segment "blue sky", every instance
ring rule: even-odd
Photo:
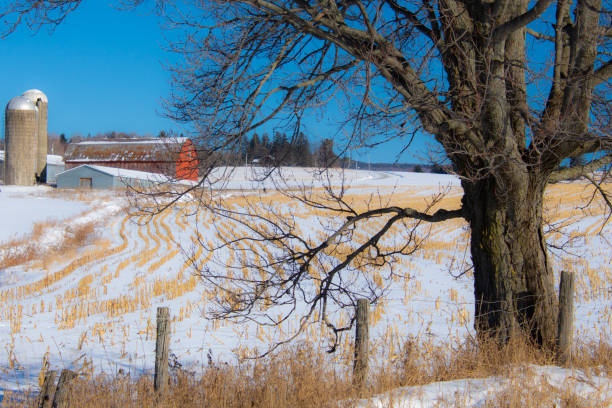
[[[112,8],[103,1],[86,1],[51,33],[45,26],[37,34],[24,27],[0,42],[0,47],[3,63],[0,69],[0,94],[3,103],[31,88],[39,88],[49,97],[49,132],[63,133],[67,135],[117,131],[157,134],[162,129],[180,129],[178,125],[162,117],[161,99],[169,94],[169,76],[161,64],[170,62],[171,54],[163,51],[164,39],[156,17],[141,9],[134,11],[120,11]]]
[[[159,18],[145,8],[128,11],[114,9],[105,1],[84,1],[80,7],[68,16],[64,22],[51,31],[45,26],[36,33],[24,26],[0,42],[0,54],[4,58],[0,68],[0,102],[4,105],[13,97],[33,88],[41,89],[49,97],[49,114],[48,129],[50,133],[64,133],[68,136],[94,134],[112,131],[156,135],[162,130],[184,131],[183,126],[163,117],[162,100],[170,94],[170,76],[163,66],[176,62],[176,56],[163,50],[166,43]],[[391,143],[358,155],[363,161],[393,162],[402,146]],[[335,135],[333,123],[314,117],[306,122],[306,134],[316,134],[322,137]],[[427,140],[418,140],[413,145],[412,154],[404,154],[399,162],[419,162],[425,156]]]

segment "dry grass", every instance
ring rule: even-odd
[[[95,222],[85,223],[75,226],[66,227],[63,238],[57,245],[41,248],[38,244],[45,233],[53,228],[61,227],[64,222],[59,222],[45,221],[47,222],[35,223],[31,235],[24,238],[9,241],[3,244],[0,249],[4,248],[8,249],[0,260],[0,269],[21,265],[47,258],[52,258],[70,251],[77,249],[91,242],[94,234],[95,226]]]
[[[162,399],[155,398],[151,375],[132,376],[121,372],[112,376],[102,374],[90,379],[81,379],[74,383],[70,395],[70,406],[98,408],[122,407],[173,407],[266,408],[289,407],[304,408],[327,407],[351,407],[358,398],[370,397],[398,387],[424,385],[432,382],[495,376],[508,379],[508,384],[486,398],[485,407],[523,408],[527,406],[550,407],[605,407],[612,403],[605,395],[592,395],[587,398],[576,394],[571,387],[564,389],[555,388],[544,380],[536,380],[529,367],[533,364],[544,365],[552,364],[554,359],[548,354],[519,340],[499,349],[493,342],[483,342],[479,348],[470,340],[448,353],[448,348],[439,348],[407,342],[405,348],[405,359],[398,363],[378,366],[372,369],[368,386],[360,392],[352,385],[349,367],[334,366],[328,356],[304,345],[299,345],[273,356],[258,360],[248,360],[235,365],[211,362],[197,373],[179,368],[171,369],[171,383]],[[612,370],[612,346],[603,343],[580,346],[573,362],[589,376],[589,372],[610,376]],[[36,395],[31,394],[17,398],[6,397],[1,407],[34,407]],[[443,407],[464,406],[464,396],[449,395],[450,400],[439,402]]]
[[[586,344],[578,344],[572,357],[571,366],[586,370],[594,368],[598,368],[598,370],[608,376],[612,376],[612,345],[604,341],[597,342]]]
[[[574,408],[584,408],[607,407],[610,401],[605,401],[595,396],[588,398],[582,397],[573,392],[570,388],[561,391],[545,382],[539,382],[534,383],[533,379],[528,375],[518,376],[512,379],[509,387],[490,397],[485,403],[484,407],[489,408],[523,408],[527,407]]]
[[[547,365],[554,364],[554,358],[550,353],[532,345],[522,339],[517,338],[500,348],[494,340],[480,341],[479,345],[475,340],[470,339],[456,346],[452,346],[449,353],[449,347],[443,346],[419,345],[415,342],[411,341],[406,342],[403,351],[404,359],[401,364],[400,375],[402,375],[401,381],[403,385],[420,385],[440,381],[448,381],[465,378],[481,378],[498,375],[505,376],[510,374],[513,367],[526,364]]]
[[[44,259],[50,259],[57,258],[61,255],[62,260],[69,256],[74,258],[74,251],[92,242],[94,237],[96,222],[74,224],[74,220],[77,216],[70,219],[58,221],[49,220],[33,224],[31,233],[0,244],[0,269],[26,264]],[[99,196],[90,194],[91,192],[81,190],[49,189],[33,195],[50,199],[58,199],[91,203],[97,200]],[[43,236],[53,228],[59,228],[65,231],[62,240],[55,245],[50,247],[41,248],[38,244]]]

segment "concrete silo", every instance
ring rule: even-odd
[[[6,107],[5,114],[5,179],[4,183],[7,185],[34,185],[36,181],[36,171],[38,150],[37,149],[37,135],[38,125],[37,121],[38,109],[30,100],[22,96],[18,96],[10,100]]]
[[[48,143],[47,131],[48,115],[48,100],[46,95],[41,91],[37,89],[32,89],[25,92],[22,96],[30,100],[38,109],[37,149],[36,170],[36,176],[40,182],[46,182],[46,166]]]

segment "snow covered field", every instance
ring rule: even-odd
[[[293,321],[273,330],[252,325],[204,319],[203,315],[220,294],[193,275],[192,264],[222,270],[236,261],[236,255],[229,248],[213,254],[196,245],[199,239],[212,245],[219,236],[236,234],[237,226],[203,211],[197,212],[185,201],[147,221],[147,217],[126,214],[127,200],[113,192],[93,192],[82,200],[61,198],[61,192],[38,188],[1,187],[0,196],[2,219],[0,233],[0,258],[9,250],[2,243],[32,231],[33,223],[49,219],[67,221],[58,229],[42,232],[39,245],[49,245],[49,239],[61,240],[75,223],[95,222],[97,243],[52,259],[0,269],[0,368],[0,390],[37,384],[42,365],[56,369],[71,368],[83,373],[104,372],[114,373],[121,368],[136,373],[151,372],[154,360],[155,313],[158,306],[169,306],[172,318],[171,351],[182,365],[198,367],[206,362],[209,352],[216,359],[232,362],[295,332],[298,322]],[[371,338],[377,359],[393,360],[408,337],[422,342],[454,343],[473,331],[473,286],[469,272],[459,276],[469,265],[468,230],[461,221],[450,221],[432,226],[427,242],[415,253],[397,262],[404,276],[393,281],[385,297],[373,308]],[[612,340],[612,229],[608,224],[600,235],[602,207],[596,201],[586,212],[575,208],[588,200],[591,190],[586,184],[559,184],[549,187],[547,200],[548,216],[559,228],[548,235],[551,242],[573,241],[562,250],[554,250],[552,259],[556,274],[563,269],[578,271],[575,338]],[[418,206],[436,191],[445,190],[444,208],[457,208],[462,193],[457,179],[451,176],[394,172],[350,171],[330,178],[333,185],[345,184],[354,203],[378,198]],[[279,184],[267,179],[263,184],[254,183],[251,169],[237,168],[228,181],[214,186],[233,190],[226,195],[238,205],[242,198],[237,189],[252,189],[276,204],[282,211],[296,215],[302,229],[312,230],[315,237],[322,224],[315,220],[319,213],[289,202],[275,191],[275,187],[294,188],[307,184],[316,188],[323,181],[304,170],[291,170]],[[478,383],[433,384],[414,393],[414,401],[433,401],[442,393],[468,388],[487,393],[488,379]],[[326,347],[328,343],[321,323],[312,321],[301,339]],[[350,367],[352,334],[344,334],[339,350],[329,358]],[[551,369],[547,371],[560,384],[576,374]],[[349,317],[350,311],[338,310],[333,317],[340,321]],[[601,378],[598,387],[611,390],[610,378]],[[480,406],[479,397],[473,394],[465,406]],[[226,173],[219,169],[218,178]]]
[[[85,203],[78,201],[70,201],[62,199],[50,198],[48,195],[52,188],[42,187],[34,187],[28,188],[13,186],[2,186],[0,189],[0,214],[2,214],[2,227],[0,230],[0,242],[6,241],[18,238],[31,232],[34,223],[41,222],[48,220],[61,220],[77,214],[90,208]]]

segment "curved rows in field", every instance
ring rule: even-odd
[[[227,294],[201,280],[195,272],[206,269],[249,279],[253,273],[264,274],[263,267],[272,261],[278,249],[275,245],[239,241],[213,253],[209,250],[223,241],[239,239],[247,233],[247,226],[228,219],[221,219],[185,203],[153,216],[137,213],[110,218],[97,246],[84,248],[49,266],[37,278],[0,289],[0,324],[7,326],[0,334],[0,341],[7,345],[1,365],[7,374],[21,369],[29,379],[37,373],[44,361],[56,368],[68,366],[87,373],[93,369],[114,371],[120,366],[149,370],[153,362],[156,306],[170,306],[172,319],[171,351],[184,363],[205,361],[208,353],[225,358],[248,355],[281,338],[291,337],[300,326],[297,320],[290,320],[278,327],[261,327],[245,322],[207,320],[202,316],[218,300],[226,300]],[[469,231],[462,221],[451,221],[420,228],[419,233],[428,238],[413,254],[396,257],[388,295],[372,308],[372,348],[387,360],[397,358],[409,336],[433,342],[460,340],[472,327],[473,293],[469,268]],[[600,235],[602,207],[595,205],[586,213],[577,208],[576,201],[584,200],[590,191],[582,185],[556,185],[548,191],[547,216],[557,227],[548,234],[556,242],[569,238],[574,250],[583,252],[582,257],[576,258],[555,250],[552,259],[556,273],[562,269],[577,271],[577,311],[583,318],[577,329],[579,333],[595,332],[609,337],[612,287],[611,256]],[[282,217],[290,217],[295,226],[315,242],[323,238],[322,229],[328,222],[331,228],[339,222],[323,210],[309,209],[276,192],[258,196],[253,205],[267,206]],[[392,199],[381,199],[366,188],[356,189],[348,198],[359,211],[386,203],[425,208],[427,188],[396,188]],[[326,346],[328,342],[327,333],[315,313],[302,338]],[[329,358],[350,363],[352,334],[341,335],[339,351]],[[362,268],[361,272],[380,288],[390,283],[377,268]],[[358,228],[352,238],[355,243],[362,242],[381,225],[376,221]],[[384,248],[391,249],[401,244],[402,228],[392,229],[393,237],[381,242]],[[453,208],[459,205],[460,192],[452,190],[438,206]],[[341,260],[351,243],[344,243],[328,256],[330,262]],[[229,208],[238,209],[245,205],[245,197],[237,195],[224,200]],[[349,322],[351,310],[337,310],[331,314],[338,324]],[[244,269],[239,263],[245,258],[256,268]],[[314,269],[312,279],[321,278]]]

